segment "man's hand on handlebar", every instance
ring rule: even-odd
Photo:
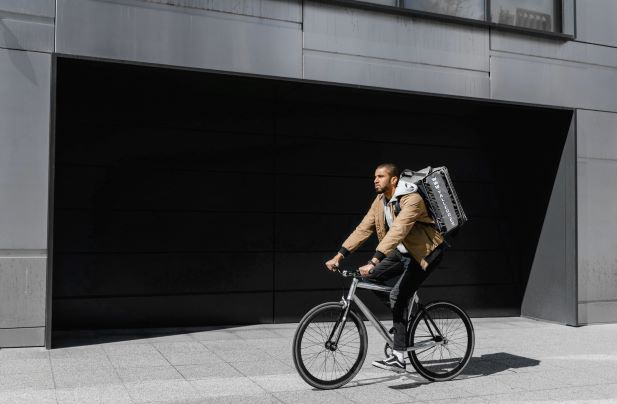
[[[337,253],[334,257],[325,263],[326,267],[331,271],[335,271],[338,269],[340,261],[343,259],[343,255],[341,253]]]
[[[370,277],[372,274],[374,269],[379,262],[376,258],[372,258],[366,265],[362,266],[358,269],[358,271],[362,277]]]
[[[372,271],[375,266],[374,264],[366,264],[366,265],[359,267],[358,271],[362,277],[369,277],[372,273],[374,271]]]

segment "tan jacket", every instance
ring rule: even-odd
[[[399,202],[401,207],[399,214],[395,215],[394,207],[389,204],[394,220],[388,232],[386,228],[384,209],[384,194],[379,194],[374,200],[368,212],[361,222],[345,241],[340,252],[352,252],[359,248],[371,235],[375,230],[379,241],[375,255],[380,260],[389,254],[402,242],[409,253],[420,265],[425,270],[428,265],[425,258],[444,241],[443,236],[432,226],[433,220],[429,216],[422,197],[417,193],[411,193],[400,197]]]

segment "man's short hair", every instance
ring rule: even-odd
[[[395,177],[399,178],[400,174],[400,170],[399,169],[395,164],[391,163],[383,163],[378,166],[377,169],[384,168],[388,172],[391,177]]]

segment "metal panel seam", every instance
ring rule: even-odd
[[[490,64],[488,70],[482,70],[459,67],[453,66],[433,64],[429,63],[397,59],[389,58],[384,58],[380,57],[349,53],[328,51],[324,50],[309,48],[304,48],[303,46],[303,51],[307,51],[314,54],[325,54],[340,55],[377,60],[387,61],[405,64],[423,66],[438,67],[447,69],[464,71],[484,73],[490,73]]]
[[[233,17],[243,19],[252,19],[279,22],[296,25],[300,25],[302,22],[291,20],[287,20],[267,17],[244,14],[240,14],[217,10],[211,9],[202,9],[194,7],[181,7],[165,4],[140,1],[132,1],[122,2],[111,0],[101,1],[103,2],[110,3],[114,3],[120,6],[124,6],[136,8],[155,10],[166,12],[172,12],[182,14],[186,14],[194,16],[216,14],[221,14],[224,15],[220,17],[229,19]],[[190,10],[195,10],[195,12],[191,12]]]
[[[55,17],[46,16],[42,16],[33,14],[19,13],[0,10],[0,19],[5,18],[26,22],[38,23],[47,24],[54,24]]]
[[[519,52],[506,51],[502,50],[496,50],[490,49],[491,56],[495,55],[498,56],[503,56],[507,57],[511,55],[515,55],[536,60],[543,60],[556,61],[565,64],[575,64],[589,66],[595,66],[605,68],[613,69],[617,69],[617,65],[608,65],[596,63],[591,63],[572,60],[552,57],[544,56],[533,55]]]

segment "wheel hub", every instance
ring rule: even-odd
[[[336,351],[337,347],[337,344],[335,343],[330,342],[332,341],[327,341],[325,344],[325,348],[331,351]]]

